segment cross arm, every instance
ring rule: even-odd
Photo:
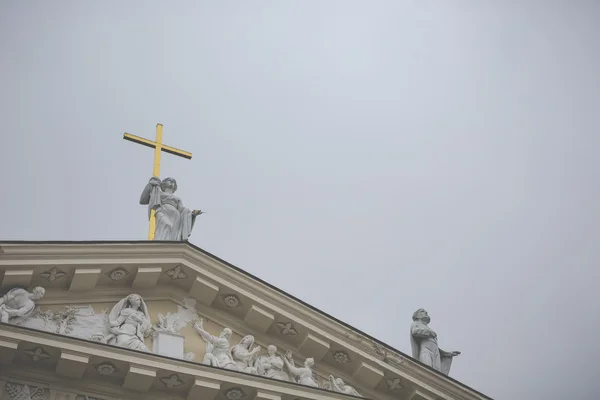
[[[152,148],[156,148],[156,142],[134,135],[128,133],[124,133],[123,139],[139,144]],[[192,153],[179,149],[169,146],[162,144],[160,146],[162,151],[178,156],[188,159],[192,159]]]

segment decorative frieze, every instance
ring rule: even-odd
[[[129,273],[127,270],[121,267],[117,267],[110,271],[105,274],[107,276],[112,280],[115,281],[119,281],[126,277]]]
[[[292,322],[276,322],[276,325],[280,333],[281,334],[285,336],[294,336],[298,335],[298,331],[294,328],[294,326]]]
[[[240,388],[231,388],[225,392],[225,397],[229,400],[239,400],[245,398],[246,396],[245,392]]]
[[[240,306],[240,302],[239,298],[235,295],[224,295],[223,297],[222,295],[223,302],[227,307],[232,308],[236,308],[236,307]]]
[[[173,374],[167,377],[160,378],[160,380],[165,387],[169,389],[171,389],[182,385],[185,383],[177,374]]]
[[[107,362],[106,362],[98,364],[94,366],[94,368],[99,374],[105,376],[110,376],[120,371],[115,367],[115,365],[114,364]]]
[[[67,273],[59,270],[57,267],[54,267],[49,270],[40,274],[41,277],[49,282],[53,282],[67,275]]]
[[[187,275],[183,270],[182,266],[180,265],[179,265],[175,267],[166,271],[165,270],[165,274],[173,280],[187,279]]]
[[[350,360],[349,354],[343,351],[336,351],[333,353],[333,357],[335,361],[341,364],[344,364],[349,362]]]
[[[24,353],[26,355],[34,362],[42,361],[51,358],[51,355],[46,352],[42,347],[39,346],[28,350],[25,350]]]
[[[388,388],[391,391],[401,390],[403,387],[401,384],[401,379],[397,377],[393,379],[389,379],[385,381]]]

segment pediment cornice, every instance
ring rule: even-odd
[[[416,361],[410,357],[286,293],[264,281],[187,242],[158,242],[138,241],[134,242],[0,242],[0,267],[4,273],[2,286],[16,283],[44,283],[41,274],[51,274],[53,268],[64,274],[56,284],[57,292],[43,301],[50,302],[64,296],[57,289],[65,290],[73,301],[85,291],[94,290],[95,295],[113,293],[112,298],[117,298],[124,291],[134,289],[142,294],[180,299],[189,295],[198,301],[198,310],[206,315],[213,315],[224,323],[253,334],[258,338],[275,338],[278,343],[306,357],[312,357],[327,370],[336,370],[370,392],[379,393],[379,397],[404,398],[406,393],[417,389],[437,399],[489,399],[486,396]],[[126,275],[112,287],[106,285],[107,275],[119,268],[124,270],[117,275]],[[395,392],[393,381],[404,389]]]

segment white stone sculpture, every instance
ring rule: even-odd
[[[257,356],[257,354],[261,349],[260,345],[252,348],[255,340],[252,335],[245,335],[240,342],[231,349],[231,358],[236,364],[239,370],[243,372],[255,374],[257,373],[257,369],[253,365]]]
[[[290,373],[295,379],[297,383],[309,386],[318,387],[318,383],[314,380],[313,375],[312,367],[314,366],[314,358],[306,358],[305,362],[303,367],[296,367],[294,364],[293,356],[291,351],[288,351],[284,359],[283,360],[287,367]]]
[[[231,329],[227,328],[224,328],[219,336],[217,337],[210,334],[203,329],[203,319],[199,319],[191,324],[196,331],[206,343],[206,352],[202,363],[208,365],[226,369],[239,370],[231,355],[230,350],[229,338],[231,337],[232,333]]]
[[[362,397],[352,386],[348,385],[340,378],[335,378],[331,375],[330,374],[329,378],[333,391],[355,396]]]
[[[76,320],[76,316],[78,309],[74,307],[70,306],[65,306],[65,310],[61,312],[52,312],[52,318],[57,326],[57,333],[64,335],[68,334],[73,330],[72,326]]]
[[[179,335],[181,327],[180,324],[180,316],[176,313],[168,312],[166,316],[161,313],[158,313],[157,318],[158,321],[154,327],[154,330],[158,332],[166,332],[174,334]]]
[[[258,375],[264,376],[270,378],[283,381],[291,381],[289,376],[284,370],[283,372],[284,363],[283,359],[277,355],[277,347],[273,345],[269,345],[267,348],[268,355],[259,356],[255,364]]]
[[[162,181],[157,177],[152,177],[144,189],[140,199],[140,204],[148,206],[149,217],[152,209],[156,210],[156,227],[154,240],[184,241],[187,240],[191,233],[197,216],[203,213],[198,210],[190,210],[184,207],[182,201],[174,193],[177,189],[177,183],[175,179],[171,178],[167,178]]]
[[[159,312],[157,316],[158,320],[157,323],[153,328],[153,353],[169,357],[181,359],[185,359],[184,348],[184,336],[180,335],[180,317],[178,313],[174,313],[168,312],[166,316]]]
[[[141,296],[137,294],[131,294],[117,303],[112,309],[108,317],[110,334],[101,341],[109,344],[121,347],[148,352],[150,351],[144,343],[144,338],[150,335],[152,328],[147,306]]]
[[[6,293],[0,300],[0,322],[4,323],[8,323],[11,318],[20,317],[26,318],[32,314],[35,308],[35,301],[41,299],[45,294],[45,289],[42,287],[35,287],[31,293],[27,292],[25,289],[19,288],[15,288]]]
[[[29,314],[24,317],[13,317],[9,323],[28,328],[69,336],[90,340],[100,340],[111,332],[108,331],[108,310],[104,310],[96,314],[90,305],[77,305],[75,306],[65,306],[63,310],[47,310],[43,311],[38,307]]]
[[[437,338],[437,333],[428,327],[430,318],[426,310],[420,309],[413,314],[413,322],[411,326],[411,337],[412,357],[442,373],[448,375],[450,370],[451,364],[454,357],[460,354],[459,350],[450,352],[442,350],[438,347]]]

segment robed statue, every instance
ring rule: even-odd
[[[255,361],[261,348],[260,346],[252,347],[255,340],[253,335],[245,335],[239,343],[231,348],[230,354],[231,358],[235,363],[241,372],[242,371],[248,373],[256,374],[258,370],[254,366]]]
[[[144,343],[144,338],[150,335],[152,328],[150,317],[146,304],[141,296],[137,294],[131,294],[118,302],[112,309],[108,317],[110,334],[101,340],[109,344],[130,349],[148,352],[150,351]]]
[[[460,355],[460,351],[454,351],[450,352],[442,350],[438,347],[437,340],[437,333],[428,327],[430,318],[426,310],[420,309],[413,314],[413,322],[411,326],[411,336],[412,357],[442,373],[448,376],[453,357]]]
[[[162,181],[157,177],[152,177],[144,189],[140,199],[140,204],[144,205],[148,205],[149,218],[152,210],[155,210],[156,226],[154,240],[179,241],[183,241],[187,240],[191,233],[197,216],[203,213],[198,210],[191,210],[183,206],[181,199],[174,195],[177,188],[177,181],[173,178],[166,178]]]
[[[290,381],[290,378],[287,373],[283,371],[284,363],[283,359],[277,354],[277,347],[273,345],[269,345],[267,348],[267,355],[265,355],[258,357],[255,363],[258,375],[265,376],[269,378],[285,381]]]

